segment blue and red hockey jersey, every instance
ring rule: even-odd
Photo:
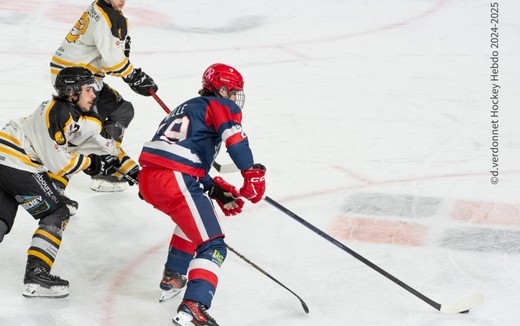
[[[241,126],[242,114],[241,109],[233,101],[224,98],[200,96],[189,100],[183,103],[170,112],[168,116],[161,122],[152,140],[145,143],[139,158],[140,165],[144,167],[156,167],[170,169],[194,176],[204,178],[208,173],[218,153],[222,143],[224,143],[228,153],[236,166],[241,170],[246,170],[252,166],[254,161],[247,137]]]

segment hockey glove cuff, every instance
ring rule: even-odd
[[[124,155],[119,161],[120,165],[113,175],[114,176],[120,179],[124,179],[128,182],[130,186],[134,185],[138,180],[139,168],[138,164],[128,156]]]
[[[219,206],[226,216],[236,215],[242,212],[242,208],[244,205],[244,201],[239,197],[240,195],[236,188],[222,179],[221,177],[215,177],[213,180],[213,184],[209,187],[208,193],[209,197],[213,199],[217,202]]]
[[[242,188],[240,190],[240,195],[241,195],[253,203],[257,203],[262,199],[265,192],[265,178],[266,168],[262,164],[256,163],[250,169],[241,171],[244,181]]]

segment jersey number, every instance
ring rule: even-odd
[[[174,119],[167,127],[163,133],[161,137],[163,139],[176,142],[181,141],[187,138],[187,134],[190,121],[187,115],[179,118]]]
[[[67,34],[66,39],[69,43],[74,43],[81,35],[85,33],[88,27],[90,21],[89,20],[88,13],[86,12],[85,11],[72,28],[70,32]]]

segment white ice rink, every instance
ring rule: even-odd
[[[487,299],[468,314],[442,314],[358,260],[267,203],[247,204],[241,216],[223,219],[228,244],[298,294],[311,310],[306,315],[296,297],[229,251],[210,313],[223,326],[365,325],[370,326],[520,326],[520,198],[520,1],[497,0],[498,11],[494,13],[491,0],[396,0],[386,1],[306,0],[220,1],[128,0],[126,6],[132,40],[131,62],[152,76],[159,86],[158,96],[171,107],[197,94],[202,72],[210,63],[223,62],[236,67],[244,75],[246,98],[244,125],[257,161],[267,165],[267,195],[432,300],[445,304],[482,292]],[[70,297],[56,300],[25,299],[21,294],[26,254],[37,223],[24,211],[20,210],[13,229],[0,245],[0,326],[94,325],[99,326],[170,325],[181,297],[158,304],[160,280],[173,224],[169,218],[137,198],[136,186],[117,194],[94,193],[89,189],[90,179],[83,174],[73,177],[67,194],[80,202],[79,212],[71,218],[52,272],[70,281]],[[56,0],[0,1],[0,124],[30,113],[51,94],[49,58],[90,1]],[[151,137],[165,113],[152,98],[140,97],[118,78],[109,77],[105,80],[135,105],[136,114],[122,145],[136,159],[143,143]],[[237,173],[222,175],[229,181],[240,186],[241,176]],[[231,162],[223,150],[218,159],[222,164]],[[490,183],[495,173],[499,184]]]

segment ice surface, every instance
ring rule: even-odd
[[[222,326],[284,325],[485,326],[520,325],[516,311],[520,302],[520,126],[519,1],[499,0],[498,80],[492,81],[491,2],[478,0],[364,1],[316,0],[210,1],[128,0],[125,12],[131,23],[132,62],[153,77],[159,86],[158,95],[171,107],[197,94],[203,69],[213,62],[224,62],[238,68],[245,78],[246,103],[243,122],[257,161],[266,165],[269,196],[429,298],[440,303],[448,303],[482,292],[487,300],[468,314],[444,315],[267,203],[247,204],[242,215],[223,219],[229,245],[301,296],[311,311],[306,315],[296,297],[230,252],[221,270],[220,283],[210,312]],[[25,212],[20,210],[13,229],[0,246],[0,325],[48,326],[61,325],[169,325],[181,297],[159,304],[159,283],[173,224],[168,218],[138,198],[135,186],[118,195],[91,192],[87,175],[74,176],[66,194],[80,203],[77,215],[72,217],[52,272],[70,281],[70,297],[59,300],[28,300],[21,295],[26,253],[36,222]],[[4,1],[0,1],[0,85],[2,123],[30,113],[52,93],[48,65],[53,52],[89,2],[57,0]],[[149,139],[165,113],[155,101],[135,94],[121,80],[109,77],[105,80],[135,105],[136,113],[123,144],[130,155],[136,158],[144,141]],[[493,120],[498,120],[498,184],[491,185]],[[500,85],[498,117],[491,117],[493,84]],[[226,180],[240,185],[240,174],[225,174]],[[223,150],[218,162],[230,163]]]

